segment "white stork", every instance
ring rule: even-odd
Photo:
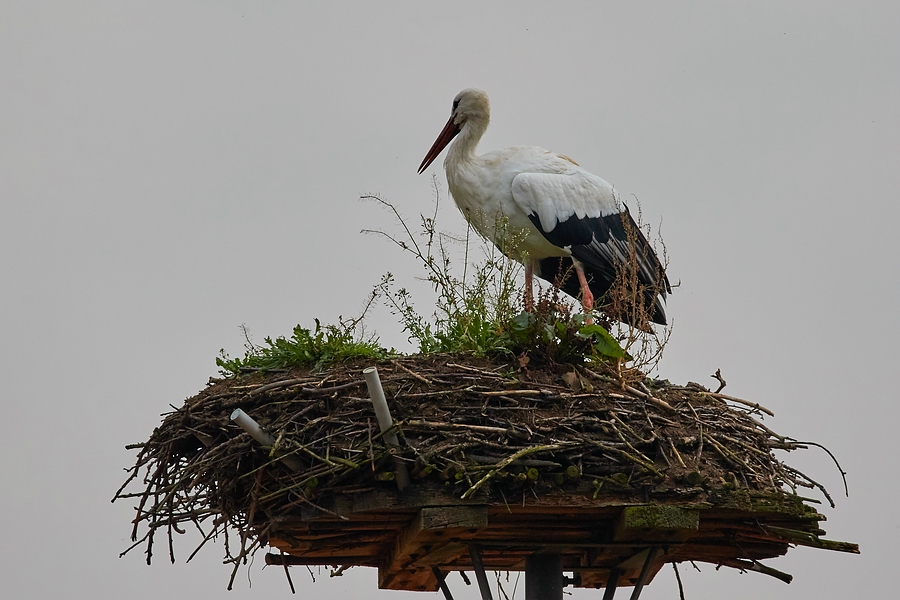
[[[419,167],[420,175],[455,137],[444,162],[449,189],[459,209],[479,233],[499,246],[503,241],[498,236],[507,235],[518,241],[513,257],[525,263],[525,303],[527,311],[533,309],[533,273],[553,283],[562,282],[562,290],[576,298],[580,293],[583,310],[588,314],[593,308],[595,298],[604,303],[618,271],[625,266],[630,256],[636,257],[638,277],[642,291],[634,301],[642,302],[650,321],[665,325],[664,304],[666,292],[672,292],[660,261],[609,183],[585,170],[567,157],[536,147],[515,146],[479,155],[476,148],[489,123],[490,108],[488,96],[481,90],[465,89],[454,98],[450,118]],[[625,310],[617,319],[645,329],[648,324],[633,322],[632,311]],[[506,235],[496,230],[499,216],[508,220]],[[565,277],[568,265],[564,258],[571,259],[577,278]]]

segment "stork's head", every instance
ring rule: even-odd
[[[456,135],[460,133],[467,124],[480,130],[476,137],[479,138],[488,125],[490,114],[490,104],[487,94],[481,90],[469,88],[460,92],[454,99],[450,118],[419,167],[418,173],[422,173],[437,157]]]
[[[488,121],[490,113],[490,105],[488,97],[484,91],[472,88],[468,88],[460,92],[455,98],[452,105],[451,118],[456,125],[460,128],[469,120],[481,120]]]

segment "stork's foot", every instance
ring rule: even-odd
[[[594,301],[594,297],[587,281],[583,267],[578,261],[573,259],[573,262],[579,282],[582,294],[582,299],[581,301],[584,314],[586,315],[585,320],[585,324],[593,324],[593,319],[590,315],[593,309]]]
[[[594,322],[591,312],[592,313],[594,302],[594,298],[589,288],[585,287],[583,291],[582,302],[582,308],[585,315],[584,323],[591,326]]]

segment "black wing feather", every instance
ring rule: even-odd
[[[536,213],[529,214],[529,218],[541,234],[552,244],[570,250],[572,256],[582,264],[592,293],[603,304],[619,270],[627,264],[629,254],[633,251],[638,261],[638,278],[644,289],[642,301],[646,307],[653,307],[649,312],[651,322],[665,325],[664,297],[672,290],[658,258],[626,208],[623,212],[604,216],[578,218],[575,214],[560,222],[550,231],[544,231]],[[539,276],[553,283],[561,283],[561,289],[575,298],[580,294],[580,286],[574,274],[567,276],[567,272],[572,266],[568,260],[553,257],[541,260],[538,264]],[[629,229],[636,247],[630,250]]]

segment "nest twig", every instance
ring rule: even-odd
[[[360,365],[335,366],[326,372],[257,373],[217,382],[167,415],[146,443],[128,446],[139,451],[135,463],[114,499],[137,500],[130,550],[143,546],[149,564],[157,534],[165,532],[170,560],[174,561],[173,536],[191,525],[200,532],[202,541],[188,560],[211,539],[224,534],[227,561],[237,566],[265,544],[268,523],[306,509],[328,512],[316,499],[331,494],[357,492],[392,484],[395,459],[405,460],[415,485],[450,487],[461,499],[480,495],[502,503],[510,490],[527,487],[535,494],[563,492],[575,482],[589,482],[596,498],[597,491],[646,496],[670,493],[706,494],[713,490],[745,488],[752,492],[788,493],[785,489],[818,488],[831,500],[821,485],[772,456],[773,449],[791,450],[808,445],[777,434],[760,422],[766,408],[693,385],[680,386],[649,380],[638,389],[594,370],[559,366],[525,373],[506,364],[457,356],[429,355],[394,360],[379,365],[402,448],[389,448],[373,425],[374,409],[365,394]],[[277,439],[272,448],[261,447],[228,419],[231,412],[240,407]],[[279,461],[286,453],[297,458],[302,466],[294,472]]]

